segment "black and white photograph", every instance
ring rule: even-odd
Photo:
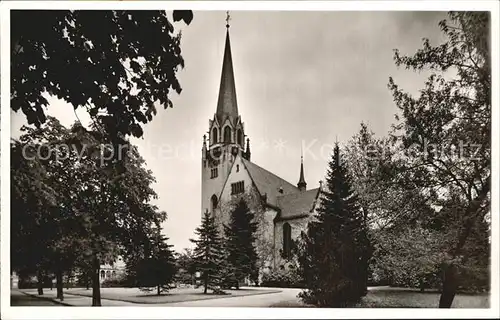
[[[437,1],[428,6],[400,1],[334,1],[316,4],[275,2],[273,6],[248,2],[77,1],[43,2],[3,1],[1,5],[2,78],[1,225],[2,318],[189,318],[341,317],[349,312],[350,317],[394,317],[499,317],[498,266],[498,42],[499,2],[493,1],[464,2],[454,8],[453,1]]]

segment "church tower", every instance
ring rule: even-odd
[[[245,151],[245,142],[244,125],[239,115],[236,95],[235,82],[232,60],[229,31],[229,13],[227,17],[225,46],[220,84],[216,112],[212,120],[209,120],[208,132],[208,138],[205,134],[203,138],[202,157],[202,214],[207,211],[215,215],[217,214],[221,192],[236,156],[240,155],[249,161],[250,156],[249,141],[247,138],[247,148]]]

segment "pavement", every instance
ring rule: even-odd
[[[265,288],[268,289],[279,290],[279,292],[267,293],[245,296],[223,296],[215,299],[166,303],[162,304],[141,304],[115,300],[101,299],[102,306],[130,306],[181,307],[270,307],[278,304],[299,303],[297,295],[302,289],[276,288]],[[16,301],[12,305],[24,306],[41,305],[54,306],[54,305],[77,306],[92,306],[92,298],[79,295],[73,295],[67,292],[64,293],[64,301],[59,301],[56,297],[56,290],[44,289],[44,296],[39,296],[36,289],[13,290],[11,292],[11,301]],[[262,288],[246,288],[249,289],[264,289]]]
[[[299,298],[297,298],[298,293],[302,291],[302,289],[288,288],[264,288],[266,289],[281,290],[279,292],[236,297],[229,297],[210,300],[187,301],[183,302],[171,303],[168,304],[169,307],[271,307],[278,304],[301,304]]]

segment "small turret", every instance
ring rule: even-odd
[[[303,158],[301,155],[301,159],[300,176],[299,181],[297,185],[300,191],[305,191],[306,189],[307,183],[305,182],[304,175],[303,162]]]
[[[250,161],[251,153],[250,149],[250,145],[249,138],[247,138],[246,142],[247,140],[246,150],[244,156],[245,154],[245,160],[246,158],[249,162]]]

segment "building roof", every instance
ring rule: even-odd
[[[242,157],[242,161],[247,169],[249,173],[261,196],[266,196],[266,202],[273,206],[277,206],[277,197],[282,195],[279,191],[281,187],[283,190],[283,195],[293,193],[298,193],[299,189],[292,184],[261,167],[243,158]]]
[[[318,198],[320,188],[316,188],[310,190],[283,195],[277,196],[277,205],[281,210],[279,217],[279,219],[290,219],[302,216],[310,213],[314,208],[315,203]]]
[[[216,114],[216,116],[221,126],[228,117],[233,125],[235,125],[238,118],[238,109],[236,95],[235,82],[232,59],[229,34],[229,30],[227,29],[224,55],[223,60],[222,71],[219,92]]]

